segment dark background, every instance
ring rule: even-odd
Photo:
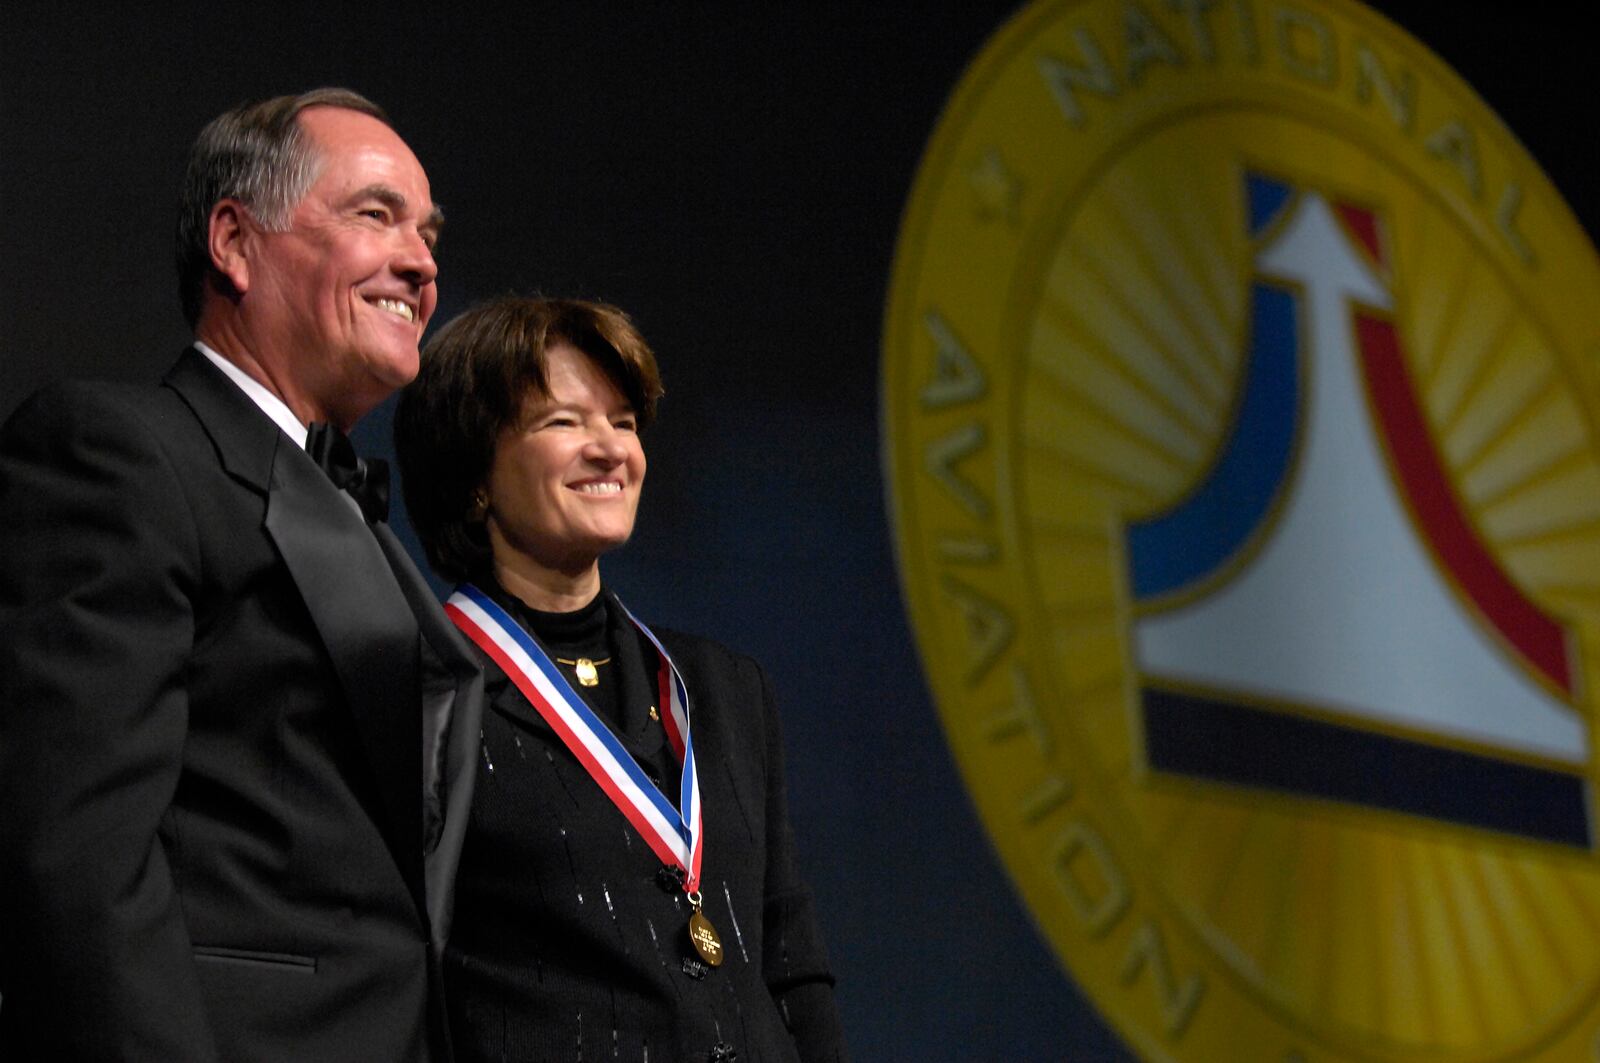
[[[511,291],[600,297],[629,309],[659,354],[669,392],[646,442],[651,472],[636,541],[605,564],[606,577],[645,619],[712,635],[759,657],[776,677],[785,712],[795,824],[828,933],[856,1060],[1093,1060],[1125,1057],[1036,935],[972,812],[922,681],[897,588],[877,439],[880,319],[899,218],[924,143],[962,69],[1014,7],[1011,3],[815,5],[561,3],[446,7],[251,3],[59,5],[7,0],[0,31],[0,417],[43,382],[65,375],[155,380],[186,341],[170,262],[174,195],[188,143],[204,122],[235,102],[327,84],[346,84],[381,102],[424,163],[449,219],[442,248],[439,323],[485,296]],[[1379,3],[1474,85],[1544,165],[1592,235],[1600,223],[1588,6],[1560,15],[1534,4]],[[387,407],[362,426],[366,450],[387,447]]]

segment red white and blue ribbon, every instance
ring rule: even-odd
[[[663,862],[683,870],[686,893],[698,890],[702,857],[701,804],[690,731],[687,693],[679,672],[657,638],[623,606],[623,613],[656,649],[659,658],[658,683],[662,720],[670,745],[682,764],[679,806],[675,809],[606,725],[573,689],[539,644],[477,586],[461,584],[447,601],[444,609],[453,622],[501,668]]]

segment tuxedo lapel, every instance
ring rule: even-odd
[[[181,356],[164,380],[164,384],[176,392],[191,409],[216,447],[219,460],[227,473],[263,495],[267,493],[278,444],[284,437],[276,425],[236,386],[198,350],[189,347]]]
[[[225,470],[267,495],[264,525],[299,590],[337,675],[377,786],[384,814],[379,826],[421,912],[424,908],[422,842],[422,723],[419,711],[419,633],[416,619],[381,549],[353,505],[300,449],[204,356],[191,349],[179,361],[165,381],[186,400],[213,440]]]
[[[422,898],[422,811],[419,635],[416,619],[374,537],[353,507],[301,450],[285,444],[273,465],[265,525],[300,591],[343,687],[388,815],[386,838],[421,910]]]
[[[431,930],[440,955],[450,930],[455,874],[469,816],[476,775],[476,760],[480,738],[483,698],[483,675],[464,638],[446,616],[426,582],[388,525],[379,523],[371,529],[417,620],[422,639],[422,747],[424,771],[423,832],[424,836],[426,897]]]

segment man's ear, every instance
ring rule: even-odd
[[[214,205],[209,216],[208,249],[213,268],[228,279],[236,293],[241,295],[248,291],[250,278],[249,263],[253,220],[242,203],[235,199],[225,198]]]

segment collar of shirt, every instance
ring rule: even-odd
[[[202,342],[196,340],[193,345],[215,365],[258,406],[301,450],[305,447],[308,429],[306,425],[300,423],[284,402],[239,367]]]

